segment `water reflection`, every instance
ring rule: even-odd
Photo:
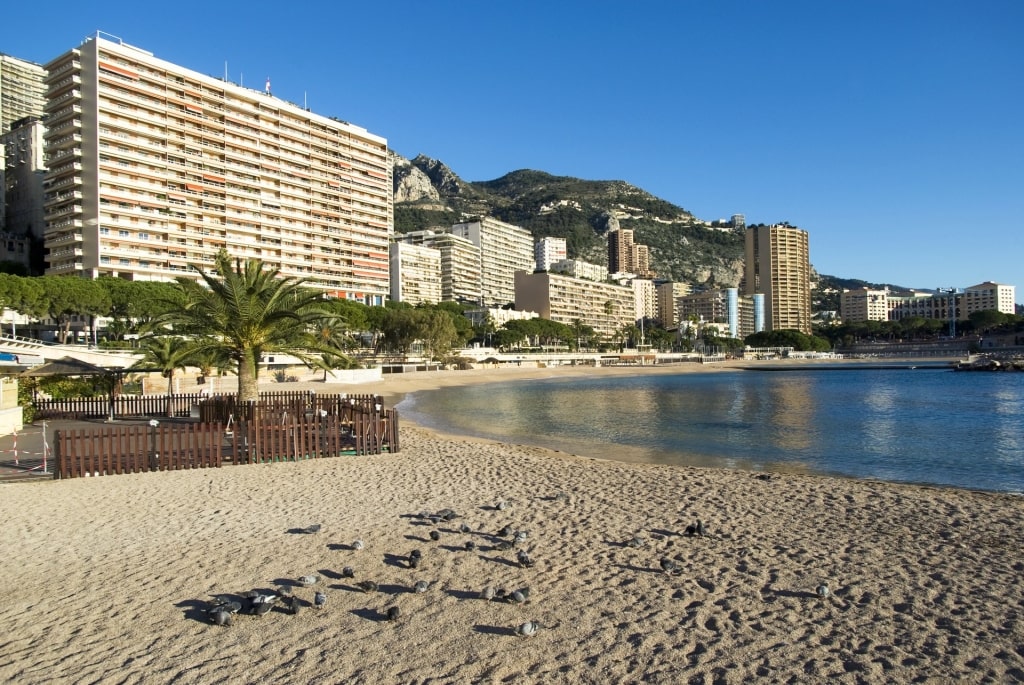
[[[596,457],[743,468],[804,469],[812,472],[1014,491],[1024,490],[1024,438],[1020,435],[1024,419],[1024,384],[994,382],[991,374],[958,374],[946,371],[795,371],[763,373],[737,371],[711,374],[662,375],[647,377],[556,380],[443,389],[415,394],[399,407],[414,420],[444,430],[514,442],[529,443]]]

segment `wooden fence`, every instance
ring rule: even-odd
[[[223,445],[224,427],[219,424],[186,423],[166,426],[106,426],[94,429],[56,431],[54,478],[65,478],[213,467],[220,467],[223,462]]]
[[[189,417],[192,406],[207,398],[199,394],[179,394],[170,396],[164,395],[155,395],[133,396],[127,395],[84,398],[50,399],[35,399],[33,403],[36,420],[78,420],[92,418],[107,418],[120,419],[132,417]],[[170,414],[167,410],[170,402]]]
[[[225,464],[250,464],[367,454],[394,453],[400,450],[398,410],[375,409],[368,411],[355,411],[347,418],[317,414],[288,415],[281,420],[257,419],[240,421],[236,424],[180,422],[153,426],[105,426],[94,429],[56,431],[54,478],[64,478],[211,467],[219,467]]]
[[[281,391],[277,392],[262,392],[255,409],[239,408],[235,394],[206,395],[198,393],[134,396],[126,395],[84,398],[52,399],[35,399],[33,403],[36,420],[77,420],[93,418],[107,418],[118,419],[142,417],[190,418],[193,407],[199,407],[199,419],[204,422],[226,422],[234,414],[234,420],[252,418],[257,410],[302,412],[307,411],[318,412],[322,410],[331,415],[342,415],[356,409],[368,411],[383,403],[382,397],[371,395],[319,394],[309,391]]]

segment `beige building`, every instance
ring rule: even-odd
[[[441,300],[465,304],[480,305],[482,287],[480,249],[469,240],[450,233],[426,229],[399,235],[395,239],[409,243],[427,246],[438,250],[440,254],[441,274]]]
[[[596,282],[548,272],[536,273],[521,271],[515,274],[515,309],[537,312],[540,318],[554,321],[572,326],[576,320],[590,326],[600,335],[610,339],[626,326],[635,324],[635,296],[632,287]]]
[[[956,320],[966,320],[975,312],[994,310],[1007,314],[1015,314],[1015,286],[989,282],[986,282],[960,290],[954,288],[952,292],[934,294],[930,292],[913,291],[889,296],[887,300],[888,308],[888,320],[899,320],[914,317],[947,321],[952,318]]]
[[[852,323],[872,320],[877,321],[884,321],[889,319],[889,293],[887,289],[877,290],[865,287],[857,289],[849,290],[844,289],[840,296],[840,317],[844,323]]]
[[[313,113],[264,92],[255,91],[166,62],[145,51],[99,34],[46,65],[48,192],[46,205],[48,274],[93,277],[107,275],[140,280],[166,280],[212,266],[219,249],[234,257],[259,259],[330,294],[374,305],[382,304],[389,293],[389,241],[393,228],[393,194],[386,139],[351,124]]]
[[[693,286],[683,283],[666,282],[657,285],[657,319],[666,330],[673,330],[677,328],[679,322],[677,306],[678,298],[690,294]]]
[[[468,240],[480,249],[481,294],[479,303],[485,306],[503,306],[515,300],[514,279],[518,271],[534,272],[535,268],[534,241],[529,231],[489,217],[475,221],[455,224],[450,228],[452,234]]]
[[[392,300],[415,305],[422,303],[435,304],[441,301],[441,254],[439,250],[430,247],[401,242],[392,242],[390,246],[390,296]]]
[[[10,130],[12,123],[27,117],[40,118],[43,113],[45,100],[44,95],[44,79],[46,73],[44,67],[38,64],[0,53],[0,133]]]
[[[745,295],[764,294],[764,307],[766,330],[796,330],[806,334],[812,334],[810,283],[809,241],[807,231],[786,225],[753,225],[746,229],[745,262]]]

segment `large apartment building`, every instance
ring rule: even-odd
[[[796,330],[809,335],[812,331],[810,281],[809,241],[807,231],[786,225],[751,225],[745,231],[745,295],[764,294],[765,330]]]
[[[482,288],[480,249],[469,240],[446,232],[425,229],[397,235],[396,240],[407,243],[429,247],[438,250],[440,256],[441,300],[465,304],[480,305]]]
[[[608,245],[608,270],[610,274],[628,273],[644,279],[653,278],[655,274],[650,269],[648,245],[634,243],[634,231],[627,229],[611,230],[607,235]]]
[[[399,241],[390,243],[390,296],[392,300],[412,305],[425,304],[435,304],[441,301],[441,252],[435,248]]]
[[[593,328],[597,334],[610,338],[622,330],[624,326],[636,324],[635,295],[632,286],[622,286],[609,283],[599,283],[548,272],[533,273],[521,271],[515,274],[515,309],[534,311],[542,318],[572,326],[578,321]]]
[[[393,191],[386,139],[346,122],[313,113],[289,102],[172,64],[111,37],[99,34],[45,65],[48,160],[45,245],[49,249],[47,274],[92,277],[106,275],[141,280],[166,280],[212,266],[219,249],[236,258],[257,258],[332,295],[379,306],[389,293],[388,243],[393,231]]]
[[[29,117],[42,117],[44,106],[44,84],[45,70],[41,65],[0,53],[0,132],[9,131],[13,122]]]
[[[516,296],[515,283],[515,274],[520,271],[534,272],[535,268],[534,243],[531,233],[524,229],[487,216],[479,220],[455,224],[451,228],[451,234],[467,239],[480,249],[481,294],[480,304],[487,306],[503,306],[514,301]]]

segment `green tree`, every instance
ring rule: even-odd
[[[189,364],[191,360],[192,351],[186,341],[179,337],[164,335],[154,335],[140,340],[139,350],[143,355],[129,368],[139,370],[146,370],[157,369],[168,382],[167,389],[167,416],[173,416],[172,404],[170,399],[174,392],[174,379],[177,371],[185,369]]]
[[[258,400],[258,382],[259,364],[264,353],[280,352],[291,354],[311,366],[316,365],[315,353],[323,351],[310,329],[327,316],[320,293],[303,287],[298,279],[280,276],[279,271],[258,260],[236,261],[234,267],[221,255],[213,273],[197,268],[201,282],[179,277],[176,282],[184,297],[184,304],[156,318],[158,324],[171,326],[178,333],[198,336],[191,348],[196,351],[207,348],[220,350],[236,364],[239,402]]]

